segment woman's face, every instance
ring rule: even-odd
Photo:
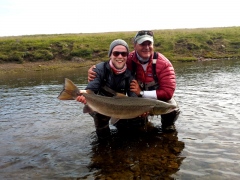
[[[128,52],[125,46],[120,45],[116,45],[118,46],[115,46],[112,50],[111,56],[110,57],[113,64],[116,69],[122,69],[125,65],[127,60],[128,54]]]

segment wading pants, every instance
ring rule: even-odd
[[[104,115],[94,112],[92,113],[88,113],[93,117],[96,130],[96,133],[98,137],[103,137],[103,138],[108,136],[110,135],[110,131],[109,124],[110,117],[108,117]]]

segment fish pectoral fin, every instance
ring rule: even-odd
[[[121,119],[118,118],[111,118],[110,121],[110,123],[114,125],[116,123]]]
[[[89,113],[94,112],[87,104],[83,107],[83,113]]]

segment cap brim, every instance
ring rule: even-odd
[[[146,37],[139,37],[141,38],[137,39],[137,43],[140,44],[141,44],[146,41],[149,41],[153,43],[153,38],[149,36],[144,36]]]

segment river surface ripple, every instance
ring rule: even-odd
[[[181,109],[181,113],[176,123],[177,133],[165,134],[161,132],[159,117],[150,118],[151,124],[144,132],[119,134],[112,125],[112,139],[104,144],[97,142],[94,125],[91,116],[82,113],[83,105],[75,101],[59,101],[57,97],[63,86],[64,77],[68,77],[75,82],[80,89],[85,87],[87,82],[86,77],[87,69],[74,70],[65,72],[60,71],[50,72],[37,72],[30,74],[21,74],[4,75],[0,77],[0,145],[0,179],[94,179],[98,178],[127,179],[162,179],[166,178],[173,179],[240,179],[240,136],[239,127],[240,115],[239,111],[240,103],[240,60],[218,60],[218,61],[183,63],[173,63],[177,76],[177,89],[175,95]]]

